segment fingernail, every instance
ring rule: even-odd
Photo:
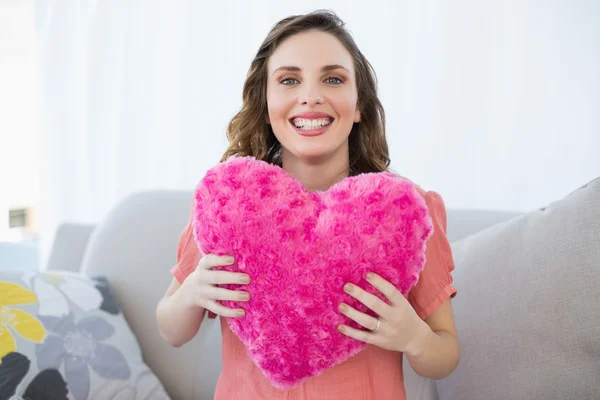
[[[347,306],[344,304],[340,304],[339,307],[339,311],[343,312],[344,314],[347,310]]]
[[[368,272],[366,276],[367,281],[368,280],[372,280],[374,278],[374,274],[370,272]]]
[[[344,291],[348,292],[346,293],[350,293],[352,292],[352,288],[350,284],[346,284],[344,287]]]
[[[248,293],[242,293],[241,295],[240,293],[240,298],[243,300],[249,300],[250,296]]]
[[[339,324],[338,329],[340,332],[344,332],[344,328],[341,324],[340,326]]]
[[[230,264],[234,262],[234,258],[232,256],[228,256],[225,258],[225,262],[230,263]]]
[[[237,315],[239,316],[243,316],[245,315],[245,311],[243,310],[237,310]]]
[[[244,276],[240,278],[241,283],[245,283],[246,284],[250,282],[250,277],[248,276]]]

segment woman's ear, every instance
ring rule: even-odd
[[[269,126],[270,124],[270,120],[268,114],[266,114],[265,117],[265,121]]]
[[[359,123],[361,118],[360,110],[358,109],[358,105],[355,111],[354,121],[355,123]]]

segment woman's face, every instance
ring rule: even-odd
[[[353,123],[360,121],[360,113],[357,107],[357,91],[353,61],[351,55],[337,38],[330,34],[320,31],[308,31],[291,36],[281,43],[269,59],[267,71],[267,89],[268,119],[277,138],[282,146],[282,153],[284,161],[324,162],[333,157],[348,157],[348,139]]]

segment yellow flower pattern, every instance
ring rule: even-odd
[[[16,350],[16,343],[12,331],[13,330],[23,337],[29,340],[40,344],[46,336],[46,331],[42,323],[37,319],[28,313],[19,309],[8,307],[12,306],[29,304],[37,302],[36,295],[31,291],[17,284],[9,282],[0,282],[0,364],[2,358],[7,354]]]

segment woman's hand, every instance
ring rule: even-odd
[[[381,292],[390,303],[388,304],[378,298],[355,285],[348,283],[344,286],[344,290],[378,315],[379,319],[359,311],[342,302],[339,307],[339,311],[370,331],[357,330],[343,324],[338,326],[340,332],[357,340],[389,350],[397,351],[416,356],[423,352],[423,344],[429,335],[433,333],[429,326],[418,316],[413,308],[399,290],[391,283],[387,281],[380,276],[373,273],[367,273],[367,279],[370,284]]]
[[[182,285],[173,296],[174,302],[189,307],[201,307],[218,315],[226,317],[240,317],[245,315],[244,309],[232,309],[224,306],[217,301],[220,300],[228,300],[242,302],[248,301],[250,297],[249,293],[244,291],[230,290],[214,286],[218,284],[235,284],[244,285],[250,283],[250,277],[246,274],[211,269],[218,266],[225,266],[233,264],[234,260],[232,256],[218,256],[209,254],[202,257],[195,271],[186,278]]]

